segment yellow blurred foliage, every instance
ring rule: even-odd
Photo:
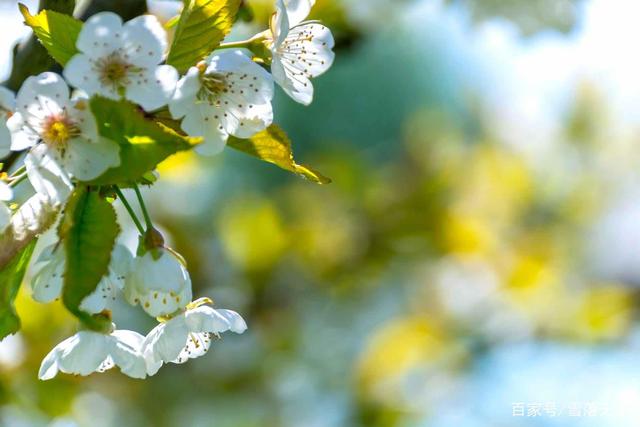
[[[381,388],[386,389],[388,383],[406,375],[419,366],[433,362],[442,357],[447,349],[447,337],[434,322],[422,316],[409,316],[411,317],[400,318],[387,322],[370,337],[358,364],[358,379],[365,392],[376,395],[376,389]]]
[[[21,320],[21,333],[39,335],[42,330],[42,325],[45,324],[51,329],[56,329],[65,325],[74,324],[74,318],[64,307],[60,301],[49,304],[41,304],[32,299],[30,289],[26,286],[21,286],[15,302],[16,310]]]
[[[196,182],[199,175],[201,167],[198,158],[198,154],[193,151],[181,151],[169,157],[161,163],[159,164],[157,169],[163,180],[172,181],[176,183],[186,183]]]
[[[476,253],[480,254],[489,252],[496,246],[495,235],[486,223],[479,218],[472,215],[465,215],[463,212],[449,212],[445,218],[443,228],[444,248],[446,252],[466,254]]]
[[[454,204],[476,215],[482,216],[492,224],[504,224],[517,218],[529,204],[533,196],[534,183],[531,172],[522,158],[504,147],[500,147],[491,143],[476,145],[468,151],[466,161],[457,174],[457,186]]]
[[[277,262],[288,244],[287,232],[282,219],[274,203],[266,199],[255,197],[243,197],[231,202],[223,211],[218,223],[218,229],[225,252],[234,263],[247,270],[256,271],[267,269]]]
[[[569,323],[568,331],[570,335],[585,341],[611,340],[623,336],[630,326],[633,314],[633,301],[629,291],[618,284],[610,284],[590,289],[577,297],[576,310],[572,313],[573,321]]]

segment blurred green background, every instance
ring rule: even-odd
[[[168,365],[150,379],[137,382],[114,371],[81,379],[62,375],[47,383],[36,380],[39,363],[52,346],[75,331],[76,324],[59,303],[43,306],[33,302],[24,286],[18,304],[24,331],[0,342],[0,426],[78,426],[363,427],[640,426],[640,329],[638,325],[640,270],[640,79],[636,42],[640,36],[640,4],[632,0],[318,0],[313,15],[331,27],[337,40],[335,66],[315,82],[315,102],[306,109],[278,92],[275,104],[276,121],[291,135],[298,160],[312,165],[333,179],[332,185],[318,186],[231,150],[210,160],[189,154],[173,157],[161,166],[159,184],[145,191],[154,218],[189,263],[196,297],[211,296],[218,306],[240,311],[250,326],[244,335],[223,337],[206,356],[183,365]],[[147,332],[154,323],[139,310],[123,305],[114,313],[119,327]],[[263,28],[273,6],[271,0],[249,0],[255,22],[241,26],[234,36],[250,35]],[[1,24],[20,27],[13,0],[0,3]],[[133,247],[136,235],[123,210],[119,216],[126,230],[123,240]],[[7,46],[1,56],[5,72],[9,67]]]

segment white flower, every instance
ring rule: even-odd
[[[0,233],[3,232],[10,222],[11,218],[11,212],[4,202],[12,200],[13,194],[12,189],[5,183],[0,181]]]
[[[139,304],[149,315],[156,317],[171,314],[184,307],[190,302],[192,296],[191,281],[188,273],[182,261],[170,250],[161,247],[150,251],[143,255],[135,258],[130,273],[126,276],[125,289],[125,297],[130,304]]]
[[[271,101],[273,97],[273,80],[269,73],[256,64],[240,51],[228,51],[208,57],[205,70],[193,66],[178,83],[174,97],[168,106],[174,119],[184,118],[180,126],[188,135],[204,137],[204,143],[196,148],[199,152],[206,154],[216,154],[224,148],[230,134],[240,138],[247,138],[269,126],[273,120]]]
[[[286,93],[296,101],[308,106],[313,100],[313,86],[310,79],[321,75],[330,68],[334,60],[334,39],[329,29],[317,22],[311,21],[303,21],[308,15],[316,0],[276,0],[276,11],[271,22],[271,30],[267,37],[267,45],[272,53],[271,71],[275,80],[283,89]]]
[[[202,299],[191,304],[185,311],[165,322],[161,323],[152,330],[145,339],[142,346],[142,351],[147,359],[149,370],[149,375],[154,375],[163,363],[174,363],[179,364],[184,363],[190,359],[202,356],[209,350],[212,336],[228,331],[240,334],[247,330],[247,325],[240,315],[234,311],[224,309],[216,310],[204,304],[210,300]]]
[[[94,372],[103,372],[116,366],[120,367],[121,372],[131,377],[142,379],[146,377],[147,368],[145,359],[141,351],[141,344],[144,337],[136,332],[125,330],[116,330],[108,334],[90,331],[81,331],[63,341],[53,348],[49,354],[44,358],[39,371],[39,379],[46,380],[54,378],[59,371],[66,373],[86,376]]]
[[[87,92],[90,96],[97,94],[114,99],[119,99],[123,96],[140,105],[147,111],[155,110],[166,104],[173,94],[179,73],[172,67],[167,65],[157,65],[162,62],[167,46],[167,35],[159,21],[153,15],[143,15],[129,21],[123,25],[122,19],[116,14],[111,12],[103,12],[90,17],[83,26],[76,44],[80,53],[71,58],[64,69],[64,75],[70,84]]]
[[[42,142],[35,150],[38,158],[50,158],[78,180],[90,180],[96,178],[108,169],[120,165],[119,148],[118,143],[98,137],[95,120],[89,109],[85,99],[70,100],[68,87],[61,77],[54,73],[46,72],[36,76],[28,77],[18,93],[16,103],[16,112],[10,118],[7,123],[12,139],[11,149],[17,151],[33,147]]]
[[[13,92],[3,87],[0,87],[0,159],[5,157],[9,154],[11,145],[11,136],[6,124],[6,120],[12,115],[15,108],[15,96]]]
[[[125,277],[130,268],[133,257],[129,250],[121,245],[116,245],[113,250],[108,273],[99,283],[95,291],[83,299],[79,309],[92,314],[112,309],[113,305],[124,286]],[[58,245],[51,245],[44,249],[35,264],[36,271],[31,284],[34,300],[45,303],[52,301],[60,296],[62,290],[65,265],[65,257],[64,248]]]
[[[64,203],[70,194],[73,188],[70,175],[64,169],[57,161],[55,157],[49,155],[49,150],[46,145],[40,144],[30,150],[26,156],[24,162],[26,168],[29,181],[37,193],[43,196],[49,201],[56,205]]]
[[[165,23],[169,21],[173,18],[179,15],[184,5],[182,1],[177,0],[146,0],[148,12],[149,13],[159,18],[161,22]]]

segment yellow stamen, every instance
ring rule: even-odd
[[[71,139],[79,135],[80,131],[70,119],[65,115],[56,115],[48,118],[45,122],[43,128],[42,138],[46,143],[57,146],[64,145]]]

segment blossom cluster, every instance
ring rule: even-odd
[[[203,154],[216,154],[224,148],[230,136],[248,138],[270,126],[273,121],[272,100],[276,83],[297,102],[308,105],[314,96],[311,79],[327,71],[333,62],[333,37],[327,28],[315,21],[305,21],[315,0],[276,0],[275,11],[268,30],[255,35],[249,42],[260,44],[269,55],[260,58],[252,56],[242,49],[221,47],[180,75],[177,69],[167,64],[168,36],[162,24],[152,15],[143,15],[124,23],[116,13],[104,12],[94,15],[84,23],[76,42],[77,53],[66,63],[62,75],[49,72],[27,78],[16,95],[5,89],[0,89],[0,112],[6,120],[0,120],[0,159],[12,151],[25,153],[24,172],[36,193],[58,205],[64,204],[78,183],[89,182],[121,164],[121,147],[115,142],[100,135],[98,123],[89,105],[94,95],[115,100],[127,99],[148,115],[166,111],[186,135],[203,139],[196,149]],[[190,277],[182,257],[167,246],[151,224],[147,223],[135,256],[124,246],[115,244],[108,271],[94,291],[83,299],[79,308],[85,313],[111,316],[114,303],[121,299],[139,307],[160,322],[145,336],[134,331],[119,330],[112,324],[108,330],[82,330],[59,344],[44,358],[39,375],[44,380],[52,378],[59,372],[83,375],[107,370],[116,366],[129,377],[140,378],[155,374],[164,363],[183,363],[208,352],[212,339],[227,331],[242,333],[248,326],[236,311],[212,308],[210,298],[194,300]],[[67,259],[63,245],[55,244],[44,249],[36,261],[31,285],[34,299],[44,303],[58,299],[63,292]],[[11,221],[11,211],[5,203],[12,199],[12,188],[0,179],[0,233]]]

